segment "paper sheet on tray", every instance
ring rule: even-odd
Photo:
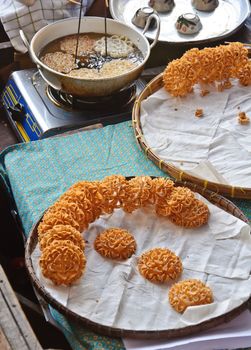
[[[147,144],[161,159],[172,163],[177,167],[210,181],[244,187],[250,187],[251,165],[251,123],[247,125],[239,125],[237,116],[240,111],[245,112],[251,118],[250,87],[240,87],[237,82],[233,80],[233,87],[220,93],[216,91],[214,87],[210,87],[210,93],[204,97],[200,96],[200,88],[196,85],[193,93],[181,98],[174,98],[162,88],[141,103],[141,123],[143,134]],[[202,108],[205,114],[200,118],[195,117],[196,108]]]
[[[143,340],[126,338],[123,340],[126,350],[166,350],[170,349],[177,350],[205,350],[240,349],[250,347],[251,341],[251,314],[249,310],[245,310],[242,314],[231,321],[223,324],[207,331],[203,331],[198,334],[180,338],[178,339],[169,339],[167,340],[163,339]]]
[[[250,227],[245,223],[203,199],[209,206],[210,214],[209,223],[197,229],[186,229],[176,226],[163,217],[157,219],[152,207],[137,210],[130,215],[119,209],[112,214],[100,218],[85,232],[86,246],[87,266],[84,276],[70,287],[61,286],[56,287],[48,280],[43,277],[38,266],[39,249],[36,248],[32,256],[35,271],[41,282],[52,296],[68,308],[82,316],[100,324],[119,328],[135,330],[150,330],[173,329],[192,325],[225,313],[238,306],[248,299],[251,293],[250,261],[251,257],[251,246]],[[213,289],[215,302],[209,305],[189,308],[182,315],[178,314],[170,307],[167,295],[171,284],[157,285],[142,278],[137,269],[137,258],[141,253],[155,247],[167,247],[179,255],[182,260],[184,269],[181,279],[196,278],[203,280]],[[115,262],[101,257],[93,248],[93,243],[96,237],[100,232],[109,227],[124,227],[134,234],[137,244],[137,254],[124,262]]]

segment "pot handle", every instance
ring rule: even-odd
[[[157,14],[153,13],[147,19],[146,24],[142,33],[144,35],[148,29],[151,23],[152,19],[154,19],[156,21],[157,27],[156,35],[153,41],[150,45],[150,49],[151,49],[155,46],[158,41],[160,32],[160,18]]]
[[[23,43],[27,49],[30,57],[32,61],[36,64],[37,64],[38,68],[39,68],[38,64],[37,63],[34,59],[30,48],[30,44],[28,39],[26,35],[22,29],[18,31],[20,32],[19,33],[21,38],[23,42]]]

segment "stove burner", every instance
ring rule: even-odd
[[[71,110],[102,110],[108,112],[114,112],[119,111],[123,108],[133,103],[136,97],[136,84],[132,84],[111,95],[107,96],[89,97],[82,97],[74,96],[53,88],[51,86],[47,86],[46,93],[49,98],[55,105],[64,109]]]

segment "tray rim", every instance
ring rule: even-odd
[[[241,29],[247,19],[251,14],[251,5],[249,1],[250,0],[240,0],[246,3],[244,4],[246,5],[248,10],[245,17],[244,18],[235,28],[228,32],[224,34],[206,39],[198,40],[189,40],[189,37],[187,40],[181,41],[169,41],[161,39],[160,35],[158,41],[164,43],[171,45],[190,45],[201,44],[212,43],[216,41],[222,40],[234,34],[240,29]],[[127,23],[125,20],[123,21],[117,16],[114,10],[114,3],[118,1],[119,0],[109,0],[109,10],[112,17],[114,19],[122,22],[133,27],[135,29],[139,31],[140,31],[140,29],[131,24]],[[154,40],[149,36],[148,32],[144,33],[149,40]]]
[[[25,265],[32,283],[36,290],[43,300],[70,319],[102,335],[113,337],[128,337],[138,339],[159,339],[164,338],[169,339],[187,336],[201,331],[206,330],[229,321],[236,317],[250,306],[251,301],[251,297],[238,307],[224,314],[195,325],[173,330],[153,330],[149,331],[143,330],[136,330],[116,328],[100,324],[92,321],[70,310],[51,296],[49,292],[47,292],[37,277],[33,268],[31,257],[31,255],[38,242],[37,228],[43,216],[43,214],[36,223],[32,227],[27,240],[25,248]],[[175,181],[175,186],[185,186],[199,193],[211,202],[227,212],[249,224],[249,220],[237,206],[229,200],[222,196],[214,192],[190,182]],[[133,177],[127,177],[128,179]]]
[[[193,175],[191,175],[184,170],[182,170],[170,163],[161,159],[148,145],[144,137],[143,132],[141,127],[140,114],[140,110],[141,102],[151,95],[156,92],[163,87],[163,73],[160,73],[153,79],[149,82],[139,95],[136,100],[133,107],[132,116],[132,124],[136,141],[140,148],[142,148],[148,158],[157,166],[162,170],[179,181],[186,181],[194,183],[204,188],[231,198],[246,199],[251,199],[251,188],[247,187],[235,186],[222,184],[207,180],[201,178]]]

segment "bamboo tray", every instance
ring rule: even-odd
[[[195,325],[170,331],[169,329],[159,331],[157,330],[136,330],[116,328],[103,325],[92,321],[72,311],[60,303],[48,293],[37,277],[34,268],[32,261],[31,256],[38,243],[38,239],[37,228],[41,218],[34,226],[32,229],[26,244],[25,253],[25,262],[33,285],[37,291],[45,301],[56,309],[61,313],[70,319],[98,333],[109,336],[116,337],[128,337],[141,339],[166,338],[170,338],[181,337],[196,333],[216,326],[220,324],[228,322],[239,315],[242,312],[249,307],[250,299],[231,311],[224,314]],[[199,193],[212,203],[217,206],[236,217],[247,223],[249,222],[246,217],[239,208],[235,206],[232,202],[221,196],[209,190],[202,188],[195,184],[177,181],[174,185],[181,186],[185,186]]]
[[[191,182],[202,187],[202,188],[211,190],[215,192],[215,193],[219,193],[228,197],[235,198],[251,199],[251,188],[250,188],[221,184],[206,180],[189,174],[184,170],[184,171],[180,169],[172,164],[161,159],[159,157],[149,146],[146,141],[144,137],[141,125],[140,115],[141,111],[141,104],[143,100],[144,100],[163,87],[163,74],[161,73],[152,80],[150,82],[140,94],[135,102],[134,107],[132,113],[132,119],[133,127],[136,139],[138,144],[144,151],[147,157],[152,161],[162,170],[167,173],[171,176],[180,181],[186,181]]]

